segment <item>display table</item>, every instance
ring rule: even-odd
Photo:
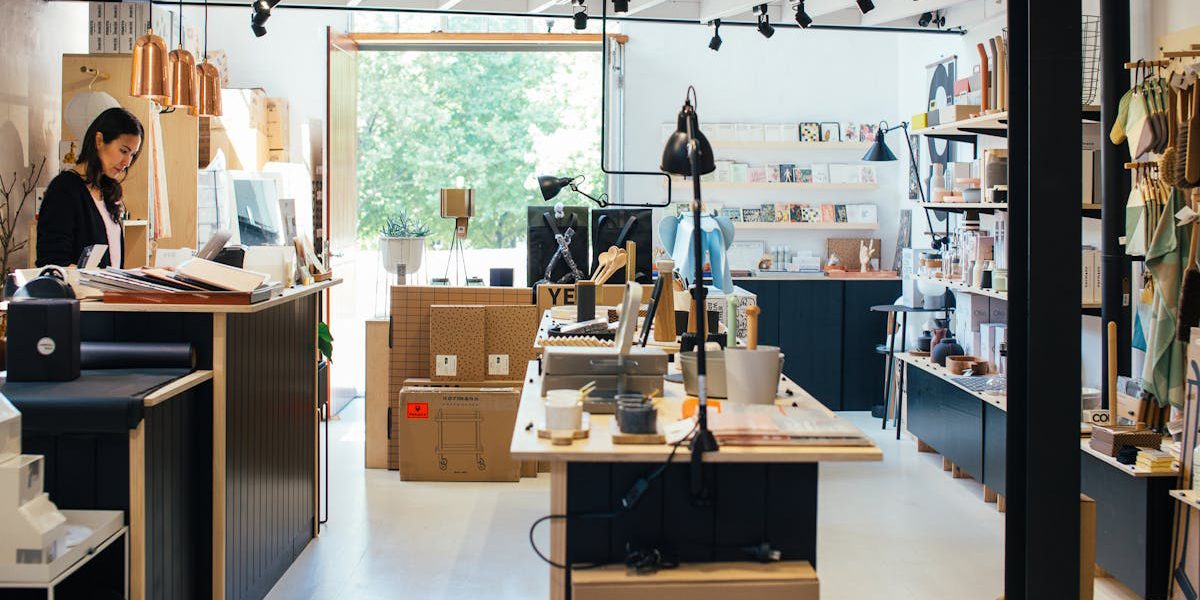
[[[40,448],[26,448],[47,455],[48,473],[56,468],[55,455],[65,456],[57,465],[60,478],[87,477],[98,482],[92,498],[73,499],[66,508],[116,508],[127,510],[130,527],[130,598],[263,598],[317,532],[317,330],[320,292],[341,280],[288,289],[281,296],[249,306],[81,303],[81,337],[83,341],[190,342],[196,350],[197,372],[144,397],[144,418],[129,427],[116,444],[111,435],[91,434],[83,440],[66,430]],[[66,458],[69,451],[84,452],[86,465]],[[101,480],[102,473],[112,473],[115,481]],[[55,482],[47,476],[52,499]]]
[[[881,461],[883,452],[873,446],[793,446],[761,447],[727,446],[704,456],[706,474],[712,485],[714,501],[701,507],[691,503],[689,453],[684,445],[659,480],[653,481],[636,507],[613,519],[553,519],[550,524],[550,560],[560,564],[623,562],[628,545],[635,548],[653,546],[672,553],[685,563],[746,560],[742,548],[767,542],[788,561],[808,561],[816,568],[818,462],[827,461]],[[551,514],[562,515],[612,512],[631,485],[661,465],[672,454],[670,445],[615,445],[610,437],[615,424],[611,415],[590,415],[590,436],[563,447],[537,437],[536,429],[544,414],[538,361],[529,364],[510,449],[514,459],[551,462]],[[677,418],[685,396],[682,385],[667,382],[659,419]],[[826,409],[808,393],[785,378],[781,388],[791,393],[778,401],[809,408]],[[569,598],[570,573],[551,566],[550,597],[557,600]]]
[[[103,597],[105,593],[127,597],[129,582],[123,567],[128,562],[128,543],[115,544],[128,532],[122,524],[123,514],[119,511],[61,510],[69,528],[87,528],[88,535],[49,564],[0,564],[0,591],[0,596],[15,595],[23,598],[74,599]]]

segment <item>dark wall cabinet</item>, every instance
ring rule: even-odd
[[[884,357],[875,352],[875,346],[883,341],[887,314],[871,312],[869,308],[874,305],[893,303],[902,291],[899,280],[764,280],[751,278],[736,280],[737,285],[757,295],[757,303],[763,310],[760,322],[760,343],[779,346],[785,355],[784,371],[786,375],[831,409],[865,411],[882,402],[884,379]]]

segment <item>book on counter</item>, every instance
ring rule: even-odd
[[[731,402],[722,404],[721,412],[709,415],[709,428],[721,445],[803,446],[814,445],[845,446],[871,445],[871,443],[861,431],[848,421],[819,409],[774,405],[737,404]]]
[[[251,304],[267,300],[282,291],[282,285],[266,286],[268,275],[214,262],[201,258],[191,258],[173,269],[147,267],[127,269],[111,267],[101,270],[80,270],[79,280],[82,284],[103,291],[105,301],[124,303],[228,304]]]

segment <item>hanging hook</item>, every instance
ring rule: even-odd
[[[80,69],[81,72],[92,76],[88,84],[88,91],[92,90],[93,85],[99,80],[105,80],[109,79],[109,75],[100,71],[93,67],[81,66]]]

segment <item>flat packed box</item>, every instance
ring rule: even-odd
[[[706,563],[689,563],[647,574],[640,574],[622,565],[614,565],[593,569],[573,570],[571,574],[571,595],[574,600],[727,600],[731,598],[744,598],[756,600],[819,600],[819,582],[816,572],[807,561],[782,561],[766,564],[746,562]]]
[[[511,305],[507,306],[485,306],[485,330],[486,380],[511,380],[523,378],[528,363],[536,358],[537,352],[533,344],[537,334],[538,318],[536,307],[529,305]]]
[[[510,448],[520,394],[515,388],[489,388],[405,387],[400,394],[400,419],[396,434],[399,439],[400,475],[403,481],[518,481],[520,474],[520,462],[510,458]]]
[[[978,105],[971,105],[957,104],[944,107],[939,109],[939,122],[944,124],[967,119],[973,114],[981,113],[982,107]]]
[[[430,378],[434,381],[482,381],[485,377],[485,334],[486,312],[483,306],[431,305],[430,310]]]

